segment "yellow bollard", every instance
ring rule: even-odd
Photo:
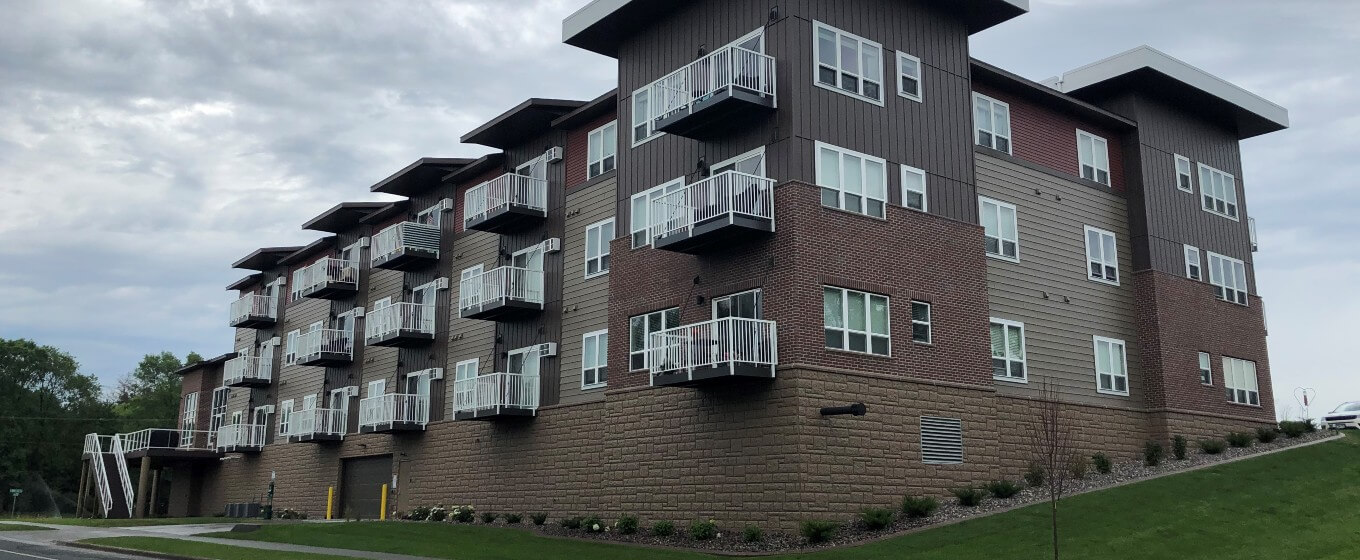
[[[331,485],[328,489],[328,493],[326,511],[326,519],[329,520],[333,519],[333,514],[332,516],[333,509],[334,491],[334,487]]]
[[[383,484],[381,490],[381,501],[380,520],[386,520],[388,497],[388,484]]]

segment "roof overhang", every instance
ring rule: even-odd
[[[360,219],[360,223],[372,225],[381,223],[394,216],[404,213],[408,210],[410,204],[409,200],[400,200],[388,204],[384,207],[373,212]]]
[[[1062,93],[1052,88],[976,59],[971,59],[971,76],[974,82],[990,85],[1046,106],[1050,106],[1092,122],[1103,125],[1114,130],[1129,130],[1137,127],[1135,122],[1079,99]]]
[[[261,248],[256,250],[234,263],[231,267],[248,270],[265,271],[277,265],[280,259],[300,249],[300,246],[292,246],[288,247],[271,247]]]
[[[482,145],[504,150],[518,145],[531,138],[548,130],[554,120],[586,104],[584,101],[551,99],[531,98],[461,137],[461,142]]]
[[[236,352],[231,352],[216,357],[186,365],[172,372],[178,375],[184,375],[200,369],[221,364],[238,356]]]
[[[331,233],[342,233],[359,225],[359,220],[365,216],[387,206],[389,202],[345,202],[335,206],[306,222],[301,227],[305,230],[319,231]]]
[[[433,158],[427,157],[418,160],[372,186],[370,191],[409,197],[419,194],[438,184],[440,177],[472,161],[466,158]]]
[[[279,260],[279,264],[284,265],[291,265],[303,261],[309,257],[334,246],[339,237],[332,235],[323,237],[309,244]]]
[[[238,290],[242,290],[257,284],[263,279],[263,273],[257,273],[255,274],[248,275],[228,285],[225,289],[229,291]]]
[[[576,128],[607,114],[614,115],[617,109],[617,89],[614,89],[589,102],[573,111],[562,116],[552,121],[551,126],[555,128]]]
[[[501,153],[489,154],[458,170],[443,177],[444,182],[460,183],[464,183],[474,179],[490,171],[504,169],[505,154]]]
[[[1288,110],[1230,82],[1145,45],[1071,71],[1046,82],[1050,86],[1070,95],[1087,99],[1098,99],[1133,90],[1164,98],[1235,131],[1240,140],[1289,128]]]
[[[594,0],[563,20],[563,43],[611,57],[616,57],[619,44],[624,39],[645,28],[666,13],[686,3],[680,0]],[[1029,0],[931,0],[934,4],[962,18],[970,33],[976,33],[1021,15],[1029,11]]]

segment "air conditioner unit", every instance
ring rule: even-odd
[[[452,211],[454,207],[452,199],[448,198],[444,198],[436,205],[443,211]]]
[[[437,290],[445,290],[449,289],[450,285],[449,279],[446,277],[440,277],[433,282]]]
[[[544,253],[553,253],[561,250],[561,238],[550,238],[543,241],[542,246]]]
[[[350,397],[357,397],[359,394],[359,387],[355,386],[350,386],[343,388],[345,396]]]
[[[444,372],[443,368],[431,368],[428,370],[431,380],[442,380],[444,377]]]
[[[536,350],[540,357],[557,357],[557,344],[553,342],[548,343],[544,343],[537,345]]]
[[[271,345],[279,345],[281,342],[281,338],[277,336],[267,339],[266,344]]]
[[[547,163],[555,163],[561,161],[563,158],[563,148],[559,146],[555,146],[548,149],[543,156]]]
[[[356,244],[360,248],[365,248],[369,247],[370,241],[369,237],[365,236],[360,238]]]
[[[352,309],[350,313],[353,318],[358,318],[363,317],[365,312],[365,308],[361,306]]]

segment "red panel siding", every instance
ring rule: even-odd
[[[590,132],[616,119],[616,115],[612,112],[570,131],[568,135],[565,158],[566,172],[566,188],[570,189],[582,185],[587,179],[588,137]],[[619,145],[623,145],[620,140]]]
[[[1080,176],[1076,131],[1080,129],[1103,138],[1107,141],[1110,161],[1111,186],[1117,192],[1125,192],[1123,152],[1119,135],[1101,126],[1078,119],[1069,114],[1013,94],[976,83],[974,88],[977,92],[1010,104],[1013,156],[1075,176]]]

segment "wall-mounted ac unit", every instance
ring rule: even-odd
[[[559,146],[555,146],[548,149],[543,156],[547,163],[555,163],[561,161],[564,156],[563,148]]]
[[[426,372],[432,380],[442,380],[444,376],[444,372],[443,368],[431,368],[426,370]]]
[[[359,394],[359,387],[355,386],[348,386],[343,388],[345,396],[350,397],[357,397]]]
[[[277,336],[267,339],[266,344],[271,345],[279,345],[281,342],[281,338]]]
[[[553,253],[561,250],[561,238],[550,238],[542,241],[542,246],[544,253]]]
[[[359,238],[358,242],[356,243],[357,247],[361,248],[365,248],[369,247],[370,242],[370,238],[366,236]]]
[[[446,277],[440,277],[433,282],[437,290],[446,290],[450,288],[450,280]]]
[[[544,343],[537,345],[536,350],[540,357],[557,357],[557,345],[554,341],[548,343]]]
[[[350,311],[351,317],[356,318],[363,317],[365,313],[365,307],[359,306],[354,308]]]
[[[444,198],[437,203],[437,205],[441,211],[451,211],[454,207],[452,199],[448,198]]]

